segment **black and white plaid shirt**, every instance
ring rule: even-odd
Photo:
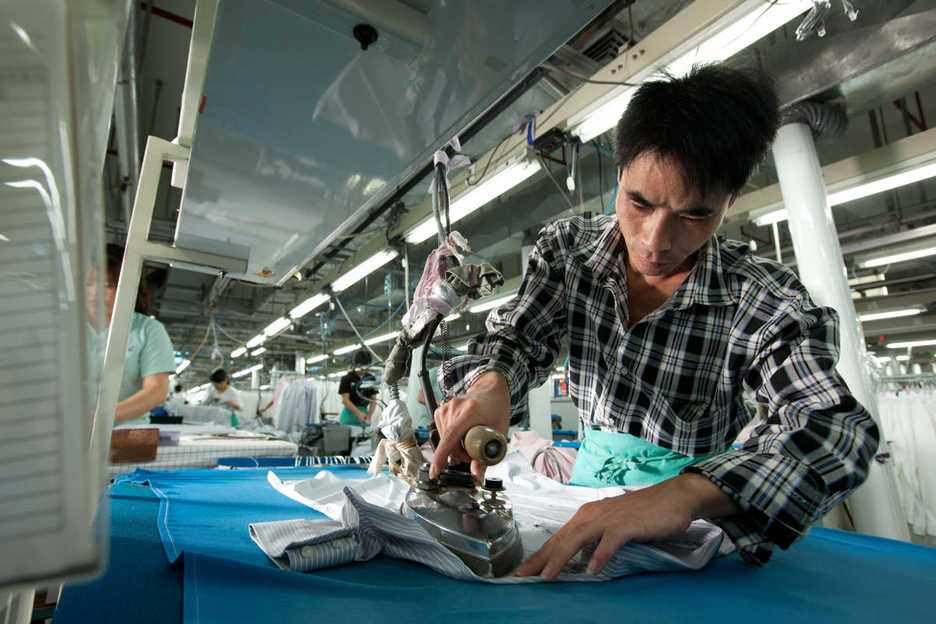
[[[486,337],[472,343],[469,355],[453,359],[444,367],[443,386],[446,397],[462,394],[482,371],[497,370],[507,378],[514,416],[525,411],[528,388],[536,388],[549,378],[563,339],[569,340],[569,390],[586,428],[626,433],[689,456],[721,453],[688,468],[712,480],[738,504],[744,515],[717,520],[748,562],[764,564],[774,543],[784,548],[864,481],[879,438],[868,412],[858,404],[835,369],[838,357],[837,316],[833,310],[817,306],[793,273],[777,263],[751,254],[744,244],[715,237],[701,250],[691,274],[663,305],[629,328],[624,244],[614,217],[575,217],[544,227],[530,256],[529,267],[517,298],[488,315]],[[744,388],[767,408],[767,418],[740,450],[730,446],[751,415],[741,403]]]

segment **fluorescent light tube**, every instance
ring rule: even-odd
[[[783,208],[777,210],[771,211],[760,216],[754,218],[753,222],[756,226],[761,227],[767,226],[785,221],[788,217],[788,213],[787,209]]]
[[[919,315],[923,310],[916,308],[906,308],[908,309],[903,309],[863,314],[859,315],[859,320],[864,322],[894,318],[898,318]]]
[[[333,351],[333,355],[342,355],[350,352],[360,348],[362,346],[359,344],[351,344],[353,345],[348,345],[344,347],[339,348]]]
[[[884,176],[872,181],[856,185],[837,191],[828,193],[827,200],[830,207],[850,202],[859,199],[934,177],[936,177],[936,162],[916,167],[896,173]],[[788,219],[788,211],[784,208],[766,213],[753,219],[754,225],[763,226],[783,221]]]
[[[447,316],[442,319],[446,322],[452,322],[458,319],[461,315],[458,311]]]
[[[266,352],[268,348],[264,347],[260,347],[260,348],[255,350],[250,353],[251,357],[257,356],[262,354]]]
[[[743,4],[736,10],[692,39],[697,43],[690,43],[687,51],[665,66],[666,71],[678,76],[686,73],[693,65],[721,61],[737,53],[812,7],[812,0],[791,0],[787,2],[769,3],[750,1]],[[583,112],[572,116],[568,122],[572,134],[579,137],[583,143],[615,127],[634,93],[634,88],[621,85]],[[653,74],[657,68],[652,67],[632,77],[631,82],[640,82]],[[680,48],[686,50],[686,45]]]
[[[340,371],[332,373],[331,373],[326,376],[329,378],[334,378],[343,376],[347,373],[344,371]]]
[[[289,317],[295,320],[304,316],[329,300],[329,295],[324,293],[319,293],[308,298],[298,305],[289,311]]]
[[[899,349],[932,346],[936,346],[936,340],[917,340],[919,341],[896,342],[887,344],[886,347],[890,349]]]
[[[613,96],[609,98],[603,103],[592,109],[581,121],[576,123],[574,116],[569,121],[570,126],[575,124],[570,132],[585,143],[616,126],[627,107],[636,89],[632,87],[625,87],[621,86],[612,91]]]
[[[234,378],[238,378],[246,376],[255,371],[263,370],[263,364],[258,364],[232,374],[231,377]]]
[[[261,333],[254,337],[249,340],[245,345],[247,349],[252,349],[258,346],[264,342],[267,337]]]
[[[386,264],[398,255],[398,251],[386,249],[378,252],[360,264],[354,267],[342,275],[332,282],[331,287],[336,293],[344,290]]]
[[[306,364],[311,364],[319,362],[324,360],[328,358],[328,354],[321,354],[306,359]]]
[[[901,362],[910,360],[910,356],[908,355],[899,355],[895,357],[897,361]]]
[[[867,268],[897,263],[934,255],[936,255],[936,247],[931,247],[923,249],[884,256],[874,258],[860,262],[859,266],[863,268]]]
[[[540,170],[540,164],[535,161],[520,160],[509,165],[500,170],[489,175],[479,183],[459,195],[450,203],[449,212],[451,223],[455,223],[522,182]],[[412,244],[418,244],[437,234],[435,219],[431,216],[406,234],[405,240]]]
[[[855,286],[882,281],[886,278],[884,273],[875,273],[870,275],[848,279],[848,286]]]
[[[280,317],[272,322],[263,330],[263,334],[268,337],[271,337],[289,327],[292,321],[287,317]]]
[[[828,199],[830,206],[838,205],[917,182],[936,176],[936,162],[917,167],[849,188],[829,194]]]
[[[393,332],[381,335],[365,340],[364,344],[368,346],[384,342],[395,339],[399,332]]]
[[[179,374],[189,367],[191,363],[191,361],[187,359],[183,359],[181,363],[176,367],[175,374]]]
[[[667,71],[678,76],[688,72],[693,65],[711,63],[724,60],[736,54],[788,22],[813,6],[812,0],[791,0],[783,2],[750,2],[740,7],[734,16],[728,16],[725,21],[732,20],[715,33],[705,35],[700,43],[688,52],[666,66]]]
[[[468,308],[469,312],[476,313],[486,311],[497,307],[511,300],[517,296],[517,292],[512,294],[487,301],[479,303]]]
[[[238,358],[242,356],[247,352],[247,348],[242,346],[236,349],[231,352],[230,357],[234,359]]]

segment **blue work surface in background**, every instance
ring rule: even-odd
[[[936,549],[818,528],[787,551],[777,551],[766,569],[749,568],[735,555],[716,560],[703,571],[691,573],[642,574],[607,582],[493,586],[453,581],[417,564],[387,558],[306,574],[276,569],[250,540],[244,522],[316,514],[275,492],[266,482],[266,470],[180,471],[146,475],[166,497],[161,500],[145,486],[119,483],[111,487],[111,563],[104,577],[95,582],[67,587],[55,615],[54,622],[278,622],[405,622],[478,621],[514,624],[552,622],[780,622],[919,622],[932,620],[932,597],[936,590]],[[169,519],[170,536],[183,556],[171,565],[162,547],[156,518]],[[282,479],[308,478],[316,469],[275,470]],[[364,474],[358,467],[329,468],[341,476],[356,477]]]

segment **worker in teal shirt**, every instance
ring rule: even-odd
[[[143,417],[152,409],[164,401],[168,395],[170,374],[176,369],[173,346],[164,325],[149,315],[149,297],[146,282],[143,278],[138,288],[136,304],[131,321],[115,419],[115,423],[130,423],[149,424]],[[89,345],[93,353],[99,354],[99,362],[102,362],[115,301],[117,283],[123,256],[123,248],[117,245],[109,244],[106,251],[107,269],[104,279],[103,304],[104,319],[99,318],[97,285],[99,281],[92,271],[87,284],[88,313],[92,326],[89,332]]]
[[[366,372],[366,368],[371,362],[370,354],[364,349],[356,351],[352,359],[352,370],[342,377],[339,384],[339,392],[344,406],[339,419],[340,424],[364,426],[369,423],[375,407],[375,402],[362,394],[359,390],[359,386],[365,381],[374,381],[374,376]]]

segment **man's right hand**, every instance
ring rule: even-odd
[[[430,477],[436,478],[446,466],[450,457],[459,461],[471,461],[471,471],[477,480],[483,477],[485,467],[477,461],[472,460],[463,447],[462,441],[469,430],[474,426],[483,425],[491,427],[507,436],[509,425],[510,395],[508,385],[503,375],[495,371],[488,371],[483,373],[474,381],[466,394],[452,399],[438,407],[434,414],[434,419],[440,434],[440,441],[435,451],[430,470]]]

